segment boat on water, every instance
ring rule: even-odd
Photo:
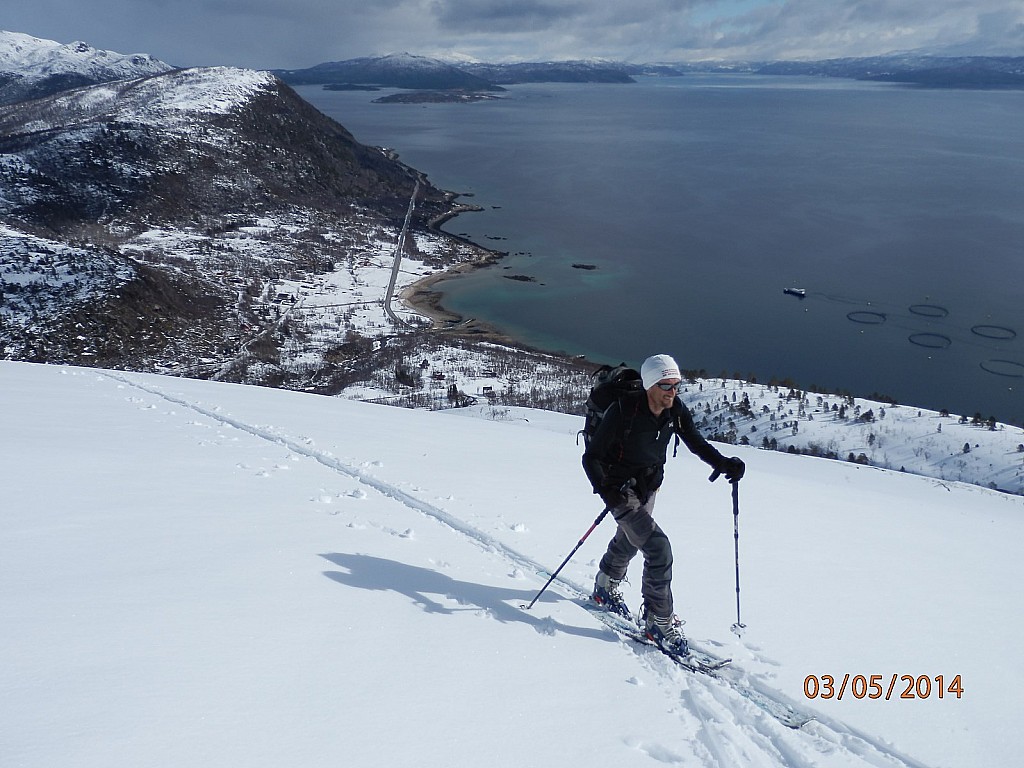
[[[784,288],[783,290],[784,294],[792,295],[801,298],[805,298],[807,294],[807,290],[800,288]]]

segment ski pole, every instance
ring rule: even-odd
[[[545,584],[529,604],[520,606],[529,611],[573,556],[582,546],[591,533],[598,527],[610,510],[607,506],[600,514],[558,568],[554,572]]]
[[[740,577],[739,554],[739,534],[738,521],[739,513],[738,480],[732,482],[732,495],[734,523],[735,561],[737,622],[730,629],[738,636],[742,636],[742,632],[747,626],[741,622],[740,611]]]

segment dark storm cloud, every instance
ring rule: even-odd
[[[453,29],[468,29],[483,31],[521,30],[527,28],[549,29],[552,25],[585,17],[589,11],[587,2],[564,2],[560,0],[521,0],[512,4],[504,0],[439,0],[429,7],[439,25]]]
[[[571,29],[576,27],[585,28],[598,37],[614,35],[616,26],[640,23],[651,29],[651,24],[696,7],[716,5],[715,0],[634,0],[628,3],[621,0],[523,0],[513,3],[506,0],[435,0],[430,5],[430,10],[440,25],[452,29],[483,31],[522,31],[528,29],[545,29],[556,31],[560,28]]]

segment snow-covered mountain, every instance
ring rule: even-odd
[[[124,54],[95,48],[81,41],[64,44],[20,33],[0,30],[0,104],[45,96],[59,91],[96,83],[137,78],[169,71],[171,66],[147,54]]]
[[[1014,589],[1023,579],[1024,498],[846,463],[728,446],[748,463],[735,519],[726,483],[707,483],[707,467],[686,452],[669,461],[657,516],[674,543],[676,604],[692,642],[734,659],[727,682],[687,674],[651,648],[619,639],[573,601],[588,589],[612,524],[603,522],[531,611],[522,611],[600,511],[579,466],[578,417],[524,409],[413,411],[277,390],[105,370],[0,362],[4,438],[0,443],[0,627],[0,765],[24,768],[142,766],[463,766],[597,768],[676,765],[703,768],[969,768],[1016,765],[1024,706],[1015,686],[1024,670]],[[743,696],[745,685],[791,701],[817,718],[797,731],[786,728]],[[738,530],[743,637],[729,632],[736,615],[734,530]],[[631,606],[639,603],[639,563],[625,592]]]
[[[218,67],[171,71],[157,76],[102,84],[0,109],[0,143],[7,165],[2,213],[62,231],[83,219],[117,218],[125,228],[141,229],[143,217],[152,224],[196,219],[229,211],[237,213],[306,202],[338,209],[348,208],[355,198],[392,207],[394,216],[404,212],[414,184],[414,174],[377,151],[358,144],[344,128],[321,114],[267,72]],[[18,200],[18,191],[33,186],[48,199]]]
[[[938,56],[919,53],[905,53],[861,58],[848,58],[811,61],[780,61],[757,65],[753,70],[759,74],[778,75],[810,75],[905,83],[934,87],[963,88],[1024,88],[1024,57],[962,56]]]
[[[295,294],[290,286],[322,279],[359,283],[357,265],[368,266],[392,254],[415,190],[416,204],[408,219],[406,274],[395,282],[399,291],[422,274],[428,261],[434,269],[479,255],[479,249],[429,231],[429,222],[457,209],[449,197],[381,149],[364,146],[269,73],[227,68],[173,70],[146,78],[105,83],[0,107],[0,216],[4,217],[3,239],[12,245],[0,252],[0,357],[153,369],[161,366],[279,384],[307,377],[301,360],[282,359],[281,347],[315,332],[295,321],[299,313],[281,296]],[[325,348],[339,371],[367,363],[364,346],[338,318],[358,313],[361,301],[350,300],[351,307],[334,308],[326,319],[335,329]],[[111,273],[111,263],[124,284],[92,278]],[[106,288],[100,294],[75,288],[85,283]],[[332,376],[321,376],[320,385],[334,385]]]
[[[403,53],[322,63],[306,69],[284,70],[275,70],[275,74],[290,84],[361,84],[412,89],[455,89],[480,91],[501,90],[485,79],[438,59]]]
[[[288,70],[275,70],[275,74],[291,84],[354,84],[413,89],[503,91],[502,85],[532,82],[573,82],[626,83],[633,82],[631,75],[643,71],[641,67],[603,60],[577,60],[548,62],[492,63],[443,60],[403,53],[323,63],[306,69]]]
[[[583,83],[627,83],[634,82],[631,73],[636,73],[638,68],[622,63],[603,60],[569,60],[565,61],[508,63],[495,64],[483,63],[461,64],[461,68],[497,84],[509,85],[519,83],[558,82]]]

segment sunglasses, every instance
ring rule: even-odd
[[[667,392],[680,389],[682,382],[678,382],[676,383],[657,383],[658,388],[662,390]]]

